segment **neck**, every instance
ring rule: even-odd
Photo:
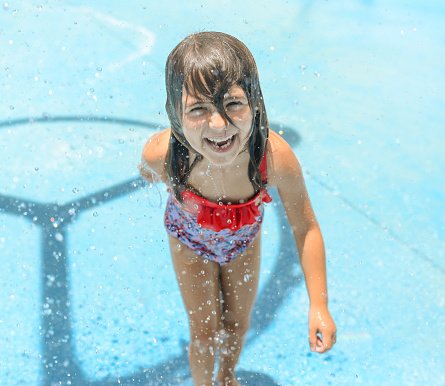
[[[223,165],[216,165],[211,162],[207,158],[203,157],[202,164],[207,166],[208,165],[212,173],[217,173],[221,174],[230,173],[236,170],[240,170],[247,169],[250,162],[250,156],[248,152],[243,151],[237,155],[234,161],[229,164]]]

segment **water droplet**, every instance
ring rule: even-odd
[[[93,216],[96,217],[100,216],[99,215],[98,212],[93,212]]]
[[[73,188],[72,192],[76,194],[77,193],[80,191],[76,188]]]
[[[211,305],[211,301],[209,299],[207,302],[208,305]]]
[[[101,67],[98,67],[97,66],[96,71],[101,72],[102,70],[102,68]]]
[[[47,278],[49,283],[53,283],[55,280],[55,276],[51,275],[47,275]]]

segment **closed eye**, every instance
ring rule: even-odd
[[[240,101],[232,101],[228,103],[227,103],[225,107],[226,111],[237,111],[244,107],[244,104]]]
[[[198,105],[197,105],[188,110],[187,114],[192,117],[198,117],[204,115],[207,111],[207,110],[204,106]]]

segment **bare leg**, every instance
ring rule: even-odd
[[[220,359],[218,375],[218,384],[226,386],[240,385],[235,376],[235,366],[237,365],[243,346],[246,333],[247,334],[250,324],[250,318],[257,293],[260,269],[260,233],[249,247],[233,261],[225,265],[221,266],[221,286],[223,306],[223,312],[222,317],[225,334],[224,339],[220,346]]]
[[[217,338],[222,327],[221,320],[220,302],[219,265],[215,263],[198,256],[182,243],[169,235],[170,248],[175,272],[189,321],[190,335],[190,342],[188,354],[190,367],[195,386],[205,386],[214,385],[214,373],[216,352],[218,345]]]

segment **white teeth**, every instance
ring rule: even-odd
[[[231,144],[232,140],[230,140],[227,142],[228,143],[222,146],[219,147],[223,149],[226,148]]]
[[[220,139],[216,140],[216,139],[207,138],[208,141],[212,143],[216,146],[222,149],[226,148],[230,146],[235,136],[236,135],[233,135],[224,139]],[[219,143],[226,142],[227,140],[227,143],[223,145],[218,145]]]
[[[222,139],[218,139],[206,138],[210,141],[211,141],[215,143],[222,142],[226,141],[232,138],[233,136],[233,135],[226,138]]]

